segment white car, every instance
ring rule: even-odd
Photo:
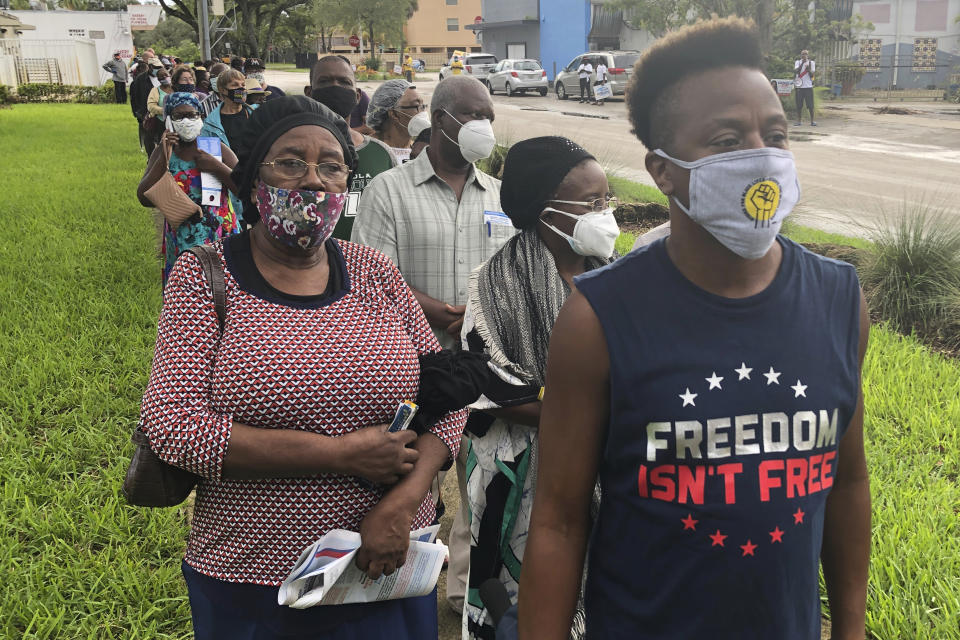
[[[481,81],[485,80],[489,72],[496,66],[498,60],[495,55],[484,53],[469,53],[464,56],[462,75],[467,75],[475,78]],[[441,81],[447,77],[454,75],[450,64],[444,66],[440,69],[439,78]]]
[[[527,59],[506,59],[499,62],[486,78],[486,83],[491,95],[496,91],[504,91],[508,96],[529,91],[536,91],[542,96],[546,96],[548,91],[548,81],[546,72],[537,60]]]

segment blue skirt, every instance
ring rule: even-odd
[[[364,640],[430,640],[438,638],[437,591],[425,596],[374,603],[321,606],[300,610],[277,604],[278,587],[226,582],[201,574],[184,562],[181,567],[187,585],[196,640]]]

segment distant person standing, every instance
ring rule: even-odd
[[[126,64],[121,59],[120,52],[115,52],[112,58],[102,65],[103,69],[111,73],[114,84],[115,96],[115,103],[120,104],[127,104],[127,99],[126,84],[128,80],[129,74]]]
[[[144,57],[150,72],[139,74],[130,85],[130,103],[133,115],[137,119],[139,126],[139,136],[141,149],[144,149],[149,157],[152,153],[154,146],[154,134],[144,128],[144,120],[149,117],[148,100],[151,93],[155,88],[160,86],[158,75],[159,70],[163,69],[162,65],[156,57],[147,58],[145,52]]]
[[[809,108],[811,126],[817,126],[814,117],[814,106],[813,85],[815,69],[815,61],[809,59],[809,54],[807,50],[802,50],[799,59],[795,61],[795,91],[797,114],[797,120],[793,125],[801,127],[804,103]]]
[[[585,103],[590,101],[591,92],[590,85],[590,79],[594,69],[592,64],[588,58],[583,58],[578,68],[578,73],[580,88],[580,103]]]
[[[354,222],[359,214],[359,205],[363,191],[374,177],[397,166],[393,153],[387,145],[371,136],[362,134],[356,130],[350,128],[350,135],[357,154],[358,162],[350,180],[346,206],[333,231],[333,238],[349,240],[352,234]],[[311,97],[331,110],[345,120],[349,119],[357,104],[359,95],[352,66],[345,57],[330,54],[318,60],[311,72]]]
[[[606,85],[609,79],[608,74],[608,68],[601,57],[598,61],[596,68],[596,73],[594,86],[601,85]],[[596,91],[594,92],[595,99],[593,103],[600,106],[604,106],[604,99],[602,98],[596,99]]]

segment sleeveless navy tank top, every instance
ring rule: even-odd
[[[745,299],[729,299],[707,293],[687,280],[670,261],[663,239],[576,280],[578,288],[594,309],[605,335],[610,358],[610,418],[600,466],[602,504],[590,543],[586,606],[587,637],[601,639],[820,640],[818,572],[826,500],[837,469],[838,445],[854,413],[858,394],[859,283],[851,265],[818,256],[780,236],[784,259],[774,280],[763,292]]]

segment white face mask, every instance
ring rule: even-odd
[[[467,123],[461,123],[454,116],[444,109],[448,115],[461,125],[456,141],[453,140],[441,129],[444,136],[459,147],[463,157],[469,164],[490,156],[496,144],[496,139],[490,121],[486,119],[468,121]]]
[[[426,129],[430,128],[431,124],[430,117],[426,111],[423,111],[412,117],[408,123],[407,128],[409,134],[411,138],[415,139]]]
[[[203,122],[200,117],[195,119],[184,119],[176,121],[172,121],[172,126],[182,141],[190,142],[196,139],[199,135],[203,126]]]
[[[616,241],[620,233],[619,227],[613,214],[613,208],[608,208],[600,212],[595,212],[577,215],[547,207],[543,212],[552,212],[561,214],[576,220],[573,236],[568,235],[542,220],[543,224],[568,241],[572,250],[579,255],[603,258],[609,258],[613,254]]]
[[[686,208],[674,196],[673,201],[695,222],[705,229],[730,251],[745,259],[759,259],[767,253],[775,241],[783,220],[792,210],[800,198],[800,189],[793,154],[783,149],[765,147],[711,155],[693,162],[686,162],[673,158],[660,149],[653,150],[656,154],[683,168],[690,170],[689,192],[690,208]]]

